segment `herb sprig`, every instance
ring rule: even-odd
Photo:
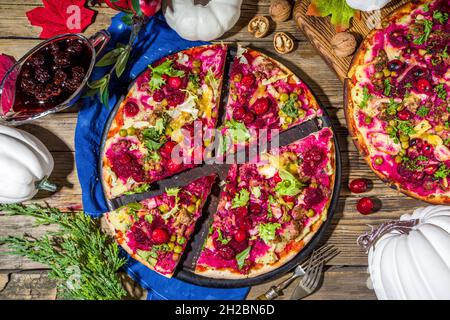
[[[61,298],[83,300],[117,300],[122,298],[127,294],[122,285],[117,272],[126,262],[125,258],[120,257],[119,248],[112,237],[102,232],[99,221],[93,219],[82,213],[65,213],[55,208],[32,205],[27,206],[16,204],[1,204],[0,211],[10,216],[24,216],[35,217],[37,225],[56,225],[59,230],[50,232],[39,238],[35,238],[29,235],[0,237],[0,245],[6,245],[9,250],[5,253],[27,257],[33,261],[47,265],[50,269],[49,274],[50,278],[57,280],[58,293]]]

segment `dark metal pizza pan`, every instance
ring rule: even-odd
[[[327,219],[313,237],[297,255],[289,261],[275,270],[266,273],[255,277],[240,279],[218,279],[201,276],[194,273],[195,263],[208,233],[209,227],[217,207],[221,187],[216,183],[207,202],[205,203],[203,215],[197,223],[195,232],[174,275],[175,278],[200,286],[222,288],[234,288],[252,286],[273,280],[284,275],[308,257],[323,237],[333,218],[338,202],[341,183],[341,162],[340,151],[336,134],[326,110],[321,105],[324,115],[318,118],[299,125],[301,127],[298,139],[315,132],[325,127],[330,128],[333,132],[335,156],[335,172],[333,192],[327,215]],[[220,165],[220,168],[201,167],[192,169],[168,179],[155,183],[157,188],[141,194],[124,196],[117,199],[107,199],[107,204],[110,210],[114,210],[127,203],[139,201],[154,195],[164,189],[172,181],[174,185],[187,184],[191,171],[193,175],[197,175],[204,169],[205,176],[212,171],[218,174],[221,180],[226,179],[227,171],[226,166]],[[99,172],[102,172],[104,148],[107,136],[118,109],[124,97],[122,97],[117,103],[110,115],[105,127],[101,143],[99,162]],[[227,57],[230,61],[236,50],[231,48],[231,54]],[[279,138],[283,141],[283,132]],[[225,76],[224,85],[228,82]],[[130,84],[129,89],[133,86],[134,82]],[[226,84],[224,88],[226,93]]]

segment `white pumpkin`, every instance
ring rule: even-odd
[[[240,15],[242,0],[166,0],[163,5],[164,15],[169,26],[177,32],[182,38],[193,41],[201,40],[202,41],[210,41],[219,38],[227,31],[233,27],[239,19]],[[202,5],[198,2],[207,3]]]
[[[416,209],[411,215],[405,214],[397,221],[384,224],[377,229],[365,234],[358,239],[358,243],[369,250],[369,270],[374,289],[378,298],[383,300],[428,299],[450,299],[450,206],[428,206],[430,207]]]
[[[351,7],[358,10],[365,11],[369,11],[378,10],[382,8],[388,4],[391,0],[346,0],[347,4]]]
[[[26,132],[15,128],[0,125],[0,203],[19,203],[31,199],[41,188],[53,192],[56,190],[56,186],[48,182],[47,178],[51,173],[54,167],[54,161],[49,151],[37,138]]]

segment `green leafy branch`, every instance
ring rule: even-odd
[[[126,68],[129,58],[131,54],[132,46],[145,22],[145,17],[139,16],[133,16],[131,19],[132,30],[128,44],[118,43],[116,48],[108,52],[96,63],[96,67],[105,67],[112,66],[109,72],[99,79],[92,82],[88,83],[89,90],[88,95],[92,96],[93,95],[98,94],[99,99],[103,104],[109,108],[109,86],[111,78],[114,74],[118,79],[122,76]]]
[[[123,287],[117,271],[125,264],[126,260],[120,256],[118,246],[112,237],[102,232],[99,221],[91,218],[81,212],[75,213],[65,213],[55,208],[32,205],[27,206],[16,204],[1,204],[0,211],[10,216],[27,216],[35,218],[37,225],[54,225],[59,228],[55,231],[51,231],[39,238],[35,238],[29,235],[4,237],[0,238],[0,245],[7,245],[8,251],[4,254],[12,254],[26,257],[33,261],[47,265],[50,269],[49,277],[57,281],[58,293],[62,298],[88,300],[115,300],[123,298],[127,294]]]

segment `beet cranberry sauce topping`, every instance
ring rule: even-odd
[[[18,79],[18,86],[16,90],[16,98],[13,108],[14,112],[19,112],[25,114],[35,114],[52,108],[66,101],[80,86],[85,77],[91,62],[91,49],[81,40],[73,37],[50,43],[29,57],[22,67]]]

